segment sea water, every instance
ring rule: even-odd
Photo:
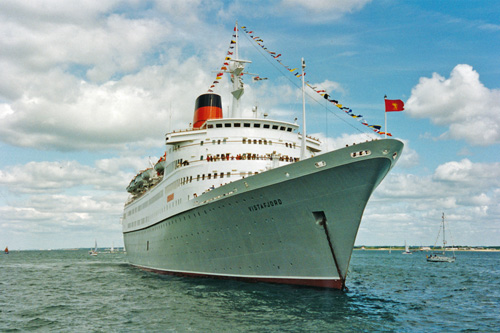
[[[312,288],[198,278],[183,278],[158,275],[142,271],[128,265],[124,254],[102,254],[92,258],[86,250],[64,251],[11,251],[9,255],[0,254],[0,332],[23,331],[131,332],[135,331],[198,332],[263,332],[306,331],[341,332],[362,331],[429,332],[474,331],[486,332],[500,331],[500,252],[458,252],[456,263],[428,263],[425,259],[425,251],[403,256],[400,251],[354,251],[347,281],[348,291],[325,290]]]

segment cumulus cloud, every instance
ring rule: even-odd
[[[118,158],[99,160],[95,162],[95,166],[91,166],[83,165],[75,161],[33,162],[29,162],[24,165],[7,166],[4,170],[0,170],[0,185],[3,185],[10,193],[19,194],[40,194],[44,193],[55,194],[61,194],[73,188],[79,188],[87,186],[91,189],[103,191],[112,191],[123,192],[128,183],[135,172],[147,165],[147,160],[144,158],[137,158],[126,157],[122,158]],[[127,169],[132,170],[127,173]]]
[[[459,244],[466,245],[466,240],[471,244],[484,244],[484,228],[491,228],[491,236],[498,232],[494,227],[497,217],[500,213],[497,203],[500,195],[500,163],[474,163],[465,159],[460,161],[452,161],[439,165],[435,170],[433,175],[422,175],[406,174],[391,172],[376,190],[369,202],[363,218],[364,221],[360,230],[361,237],[358,241],[363,244],[367,234],[369,241],[376,245],[377,235],[384,239],[391,238],[391,234],[397,235],[406,234],[411,235],[413,239],[420,239],[422,245],[430,245],[434,243],[441,215],[444,211],[455,233],[455,245]],[[467,234],[456,234],[457,230],[467,230]],[[394,238],[392,244],[398,244],[403,240]]]
[[[128,143],[154,138],[159,142],[170,125],[179,125],[181,121],[185,127],[193,113],[196,91],[207,89],[200,83],[198,87],[177,82],[181,74],[201,78],[195,82],[206,82],[210,79],[200,70],[197,61],[193,59],[180,64],[174,61],[160,67],[146,67],[137,74],[126,76],[118,81],[111,81],[101,85],[80,81],[66,87],[52,86],[49,92],[26,93],[24,97],[9,104],[4,103],[0,108],[0,117],[3,121],[0,125],[0,139],[13,145],[46,149],[69,150],[96,150],[108,148],[118,149],[123,147]],[[42,86],[45,76],[40,76],[35,84]],[[64,97],[53,96],[57,90]],[[173,112],[173,110],[188,110],[192,112]],[[61,73],[60,76],[69,81],[66,75]]]
[[[494,196],[494,192],[500,185],[500,163],[474,163],[467,159],[459,161],[452,161],[439,165],[431,176],[418,176],[410,174],[393,174],[385,180],[377,191],[379,198],[396,199],[408,199],[419,198],[420,204],[427,201],[429,206],[435,206],[432,202],[436,200],[443,200],[446,198],[455,198],[453,202],[466,202],[475,198],[487,196],[490,197]],[[412,203],[418,205],[418,202]]]
[[[282,0],[279,5],[279,9],[287,12],[290,11],[295,11],[299,10],[300,14],[297,18],[314,22],[324,22],[336,20],[340,18],[345,14],[360,10],[368,3],[372,0],[319,0],[315,1],[303,0]]]
[[[76,235],[87,235],[93,232],[99,233],[102,238],[119,239],[120,231],[119,218],[122,212],[124,203],[128,195],[125,189],[135,172],[147,164],[147,158],[138,158],[124,157],[98,160],[91,166],[72,161],[42,162],[30,162],[23,165],[10,166],[0,170],[0,186],[5,205],[0,205],[0,224],[8,235],[17,235],[22,239],[28,239],[27,244],[16,246],[32,248],[37,241],[29,235],[50,233],[59,238],[65,247],[84,246],[80,239],[75,239]]]
[[[467,158],[457,162],[457,161],[448,162],[437,167],[432,179],[441,182],[447,182],[456,186],[472,185],[477,186],[495,186],[500,187],[500,163],[489,163],[491,164],[473,163]]]
[[[418,84],[412,90],[411,96],[406,103],[407,115],[418,118],[428,118],[435,124],[448,127],[448,131],[441,136],[446,139],[462,139],[472,145],[486,146],[500,143],[500,90],[489,89],[480,82],[479,75],[471,66],[463,64],[455,67],[447,79],[434,72],[431,78],[421,78]]]
[[[0,84],[0,140],[15,146],[67,151],[79,150],[123,149],[132,144],[149,144],[153,139],[161,143],[166,130],[186,126],[190,121],[196,96],[207,89],[206,85],[212,78],[210,71],[213,63],[219,64],[223,54],[217,54],[206,35],[218,33],[213,29],[203,29],[204,24],[199,22],[197,12],[200,1],[170,1],[166,4],[152,4],[161,15],[143,17],[128,15],[120,10],[131,10],[142,5],[135,1],[129,3],[117,2],[77,5],[48,0],[36,3],[7,1],[0,3],[0,29],[4,32],[0,37],[0,70],[2,77]],[[200,53],[188,57],[183,54],[191,43],[200,44]],[[175,16],[178,11],[184,13],[189,11],[191,19],[177,25]],[[194,29],[200,30],[198,34],[190,33]]]

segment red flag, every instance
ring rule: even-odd
[[[404,109],[404,102],[401,100],[391,100],[385,99],[385,106],[386,112],[403,111]]]

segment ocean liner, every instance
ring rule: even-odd
[[[264,116],[242,117],[238,104],[243,92],[244,66],[248,61],[238,59],[238,28],[234,37],[236,47],[232,59],[227,59],[227,73],[231,76],[233,100],[231,114],[223,117],[221,96],[212,92],[200,95],[196,100],[193,121],[187,129],[166,133],[166,151],[156,164],[138,173],[126,188],[130,195],[125,205],[122,221],[124,243],[130,264],[145,270],[165,274],[195,277],[206,277],[343,289],[356,236],[365,207],[372,193],[395,164],[403,148],[402,142],[394,139],[371,140],[325,153],[319,140],[308,136],[295,122],[272,120]]]

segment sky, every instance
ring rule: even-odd
[[[298,68],[302,57],[306,60],[306,82],[320,88],[371,124],[384,125],[384,96],[405,101],[405,111],[387,113],[388,132],[406,144],[399,162],[370,198],[363,217],[355,245],[435,245],[443,212],[447,218],[449,243],[467,246],[500,246],[500,1],[428,0],[284,0],[250,1],[184,0],[73,1],[51,0],[28,1],[2,0],[0,6],[0,245],[12,250],[92,247],[96,239],[100,247],[123,246],[120,219],[128,194],[125,189],[132,177],[163,154],[165,132],[186,128],[192,120],[196,96],[207,92],[225,58],[236,21],[262,39],[267,50],[280,54],[281,64]],[[302,114],[300,81],[240,30],[240,58],[251,60],[247,71],[269,79],[255,82],[245,76],[246,90],[241,102],[244,114],[249,116],[254,105],[274,119],[291,122]],[[328,150],[380,136],[308,89],[307,98],[307,133],[322,139]],[[222,96],[224,112],[231,106],[226,76],[213,89]]]

